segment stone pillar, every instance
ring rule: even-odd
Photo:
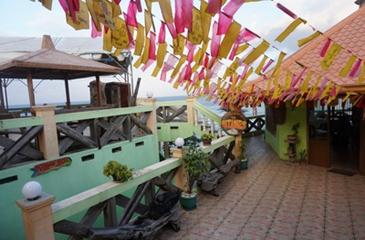
[[[196,101],[196,98],[194,97],[188,97],[187,100],[187,117],[188,123],[193,124],[194,126],[195,118],[195,112],[193,107]]]
[[[22,213],[26,240],[55,240],[53,225],[53,219],[51,206],[54,201],[54,197],[50,195],[43,193],[39,199],[33,201],[25,200],[27,199],[19,200],[16,202],[19,208],[21,209]]]
[[[183,165],[178,168],[176,173],[175,176],[175,185],[179,188],[185,192],[187,192],[188,188],[188,176],[186,171]],[[172,157],[175,158],[182,158],[183,154],[183,149],[179,148],[173,148],[172,151]]]
[[[53,106],[34,106],[31,110],[35,116],[42,118],[44,123],[42,132],[38,138],[39,147],[43,155],[46,160],[54,159],[59,157],[59,148],[55,118],[55,112]]]

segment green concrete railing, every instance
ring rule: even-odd
[[[30,127],[43,125],[43,119],[39,117],[28,117],[24,118],[20,118],[10,119],[0,120],[0,131],[3,130],[18,128],[26,127]]]

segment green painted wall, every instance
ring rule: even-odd
[[[175,140],[176,138],[181,137],[185,138],[189,137],[193,135],[193,133],[197,134],[197,136],[200,136],[201,132],[200,126],[193,126],[193,125],[186,122],[172,122],[170,123],[159,123],[157,124],[158,132],[158,137],[159,141],[164,142],[176,141]]]
[[[157,143],[157,139],[155,135],[149,135],[142,137],[133,139],[131,142],[127,141],[120,142],[108,145],[100,149],[92,149],[68,155],[72,160],[72,165],[34,178],[30,177],[32,173],[31,168],[38,163],[33,163],[0,171],[0,179],[12,176],[17,176],[19,180],[4,184],[0,184],[0,212],[2,217],[0,219],[0,239],[24,239],[23,226],[21,215],[21,211],[16,206],[15,201],[22,198],[21,191],[22,186],[28,181],[33,180],[39,181],[43,187],[43,191],[55,196],[57,201],[64,199],[111,180],[102,175],[103,167],[109,160],[116,160],[122,163],[127,164],[130,168],[139,169],[150,165],[159,162]],[[81,157],[90,154],[94,154],[94,159],[82,162]],[[122,147],[122,151],[114,153],[111,150],[116,147]],[[137,146],[135,145],[143,141],[143,145]],[[79,215],[72,219],[81,217]]]
[[[306,106],[302,105],[297,108],[292,108],[288,103],[286,111],[286,120],[284,124],[277,126],[276,135],[271,134],[269,131],[265,130],[265,139],[268,144],[270,144],[273,149],[278,155],[280,159],[284,160],[288,160],[288,156],[286,155],[287,151],[288,143],[286,143],[287,136],[293,133],[292,128],[293,124],[299,123],[300,125],[298,130],[299,142],[297,146],[297,156],[299,156],[299,153],[304,150],[308,153],[307,136],[307,125]]]

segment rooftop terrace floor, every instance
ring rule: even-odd
[[[326,168],[319,167],[303,164],[289,163],[279,160],[276,154],[266,145],[261,137],[257,137],[248,139],[248,154],[250,161],[249,169],[239,174],[231,173],[220,186],[218,190],[221,195],[216,197],[205,194],[200,194],[199,205],[197,209],[190,212],[182,211],[180,232],[176,233],[168,229],[164,230],[156,239],[163,240],[172,240],[187,239],[191,240],[246,239],[278,239],[282,240],[289,239],[365,239],[365,176],[356,175],[351,177],[328,172]]]

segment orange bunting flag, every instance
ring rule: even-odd
[[[336,43],[333,43],[329,49],[324,57],[324,58],[321,62],[321,66],[324,70],[328,70],[331,65],[333,62],[336,56],[340,53],[341,49],[342,49],[340,45]]]
[[[144,26],[140,24],[138,24],[138,26],[136,40],[134,55],[140,56],[142,53],[144,41],[145,34],[144,33]]]
[[[225,34],[220,47],[219,49],[218,56],[221,58],[227,58],[228,55],[230,51],[240,32],[241,26],[238,22],[234,21],[233,21]]]
[[[283,42],[297,27],[301,24],[307,22],[303,19],[299,18],[297,18],[276,38],[276,41],[281,42]]]
[[[188,35],[188,39],[191,43],[195,45],[199,45],[202,42],[203,38],[203,33],[202,24],[201,13],[198,9],[194,7],[193,10],[193,15],[191,31],[189,31]]]
[[[348,60],[346,64],[342,69],[339,74],[339,76],[344,77],[346,77],[348,75],[351,70],[353,65],[357,59],[358,58],[354,55],[351,55]]]
[[[304,45],[308,43],[316,38],[321,35],[321,32],[317,31],[312,34],[308,36],[297,41],[297,43],[298,47],[302,47]]]
[[[264,40],[252,51],[251,52],[246,58],[243,62],[244,63],[247,65],[250,65],[262,55],[270,46],[270,44],[265,40]]]

